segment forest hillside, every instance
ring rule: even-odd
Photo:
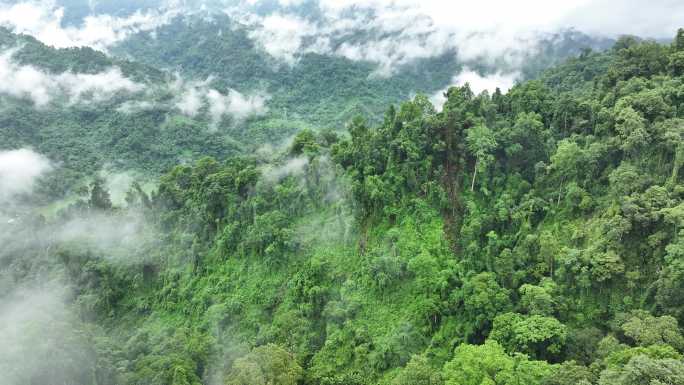
[[[684,28],[665,41],[625,35],[613,40],[568,30],[539,39],[539,49],[526,55],[511,88],[476,89],[470,81],[443,87],[467,66],[482,78],[502,77],[511,62],[471,61],[447,52],[403,63],[390,75],[377,75],[381,64],[308,49],[296,53],[291,64],[275,62],[274,50],[254,43],[255,26],[232,13],[175,15],[149,31],[141,27],[107,46],[60,47],[2,20],[14,2],[0,7],[0,79],[0,385],[486,385],[684,385]],[[92,9],[74,0],[63,5],[66,32]],[[320,26],[331,23],[310,1],[289,10]],[[329,44],[340,46],[377,38],[378,30],[362,29]],[[143,5],[99,3],[123,17],[148,14]],[[253,19],[271,11],[263,3]]]

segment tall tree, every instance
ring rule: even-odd
[[[112,204],[109,192],[108,191],[105,186],[105,181],[101,178],[98,177],[92,182],[90,190],[90,195],[89,204],[91,208],[103,210],[108,210],[112,208]]]
[[[447,100],[443,107],[443,110],[439,124],[439,134],[442,145],[438,155],[442,170],[442,183],[447,194],[448,201],[444,211],[445,215],[445,231],[451,242],[453,250],[458,254],[461,248],[457,239],[463,222],[463,200],[461,194],[461,182],[463,178],[465,158],[466,131],[475,125],[475,117],[472,112],[472,100],[474,95],[468,84],[462,87],[451,87],[447,93]]]
[[[492,152],[496,149],[497,145],[496,139],[492,131],[485,124],[479,124],[467,131],[466,141],[468,149],[475,158],[475,163],[473,169],[473,174],[470,189],[471,193],[474,189],[477,173],[485,171],[494,159]]]
[[[683,51],[684,49],[684,28],[679,28],[675,39],[675,49],[678,51]]]

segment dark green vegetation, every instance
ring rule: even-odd
[[[507,92],[475,95],[468,87],[451,88],[440,113],[421,95],[388,110],[379,124],[355,117],[346,133],[300,130],[290,146],[269,163],[255,156],[204,158],[190,165],[176,166],[159,178],[158,190],[150,197],[137,187],[128,194],[128,208],[113,208],[99,180],[94,182],[87,197],[50,221],[24,219],[11,232],[52,233],[71,218],[98,216],[129,223],[136,214],[145,217],[145,229],[135,241],[104,249],[85,242],[60,243],[51,237],[24,246],[21,252],[0,255],[7,269],[1,282],[19,282],[28,276],[59,277],[74,289],[71,297],[80,329],[60,335],[62,346],[85,344],[88,349],[64,349],[49,358],[44,371],[19,371],[17,383],[44,383],[58,374],[70,383],[85,384],[375,385],[592,384],[603,385],[684,384],[684,338],[678,325],[684,324],[684,188],[681,172],[684,162],[684,30],[670,46],[623,37],[606,53],[586,52]]]

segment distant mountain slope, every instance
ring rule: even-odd
[[[291,66],[274,60],[256,46],[253,40],[249,38],[247,28],[236,23],[226,16],[216,16],[210,22],[199,18],[179,18],[169,25],[163,27],[153,33],[141,33],[131,37],[112,50],[114,54],[152,65],[178,71],[189,76],[200,78],[215,77],[216,83],[241,90],[258,89],[266,90],[271,97],[269,104],[274,115],[279,117],[301,119],[319,126],[333,126],[340,127],[356,113],[366,114],[376,118],[381,115],[385,105],[402,100],[417,92],[431,93],[444,87],[461,67],[453,55],[443,55],[437,58],[420,61],[404,68],[400,74],[388,78],[374,77],[375,65],[371,63],[355,61],[340,57],[310,53],[302,55],[298,62]],[[340,114],[340,110],[349,112]]]
[[[31,147],[46,155],[53,161],[63,165],[60,177],[78,178],[96,172],[107,165],[121,169],[132,168],[155,174],[179,162],[210,154],[222,158],[239,152],[239,144],[225,134],[209,128],[210,122],[202,117],[192,118],[181,115],[169,101],[174,95],[168,84],[175,81],[170,75],[151,67],[128,61],[115,59],[88,48],[56,49],[46,46],[30,37],[15,35],[5,29],[0,29],[1,56],[4,63],[0,111],[0,142],[2,148]],[[132,92],[122,88],[125,84]]]
[[[360,60],[352,60],[337,55],[301,52],[294,64],[284,63],[268,55],[250,36],[255,27],[242,24],[226,15],[214,14],[210,17],[181,17],[153,32],[142,32],[132,36],[111,49],[115,55],[202,79],[212,77],[218,84],[243,90],[265,90],[271,97],[269,103],[273,117],[302,120],[315,126],[340,128],[356,114],[362,114],[374,120],[381,118],[386,105],[399,102],[418,93],[433,94],[453,83],[452,77],[468,66],[485,76],[496,73],[517,71],[504,61],[492,62],[484,58],[473,61],[461,61],[457,52],[452,50],[436,56],[413,60],[400,66],[391,76],[378,76],[376,63]],[[548,34],[539,44],[539,49],[530,51],[520,70],[520,79],[534,78],[543,70],[569,57],[578,55],[585,49],[605,49],[613,43],[608,39],[596,39],[573,30],[555,34]],[[353,31],[333,42],[336,47],[362,39],[369,32]]]

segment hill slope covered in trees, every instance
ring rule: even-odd
[[[48,219],[31,214],[32,197],[0,197],[14,209],[11,219],[1,221],[0,281],[9,311],[0,316],[0,323],[19,325],[17,330],[1,329],[0,372],[8,373],[9,383],[140,384],[396,384],[684,384],[684,338],[679,327],[684,321],[684,229],[684,190],[681,173],[684,155],[684,33],[681,29],[673,45],[623,37],[607,52],[586,52],[504,92],[474,94],[468,86],[450,88],[440,112],[422,95],[387,109],[380,123],[357,118],[348,125],[348,134],[304,129],[274,155],[258,153],[210,158],[174,167],[160,177],[153,195],[136,185],[126,194],[126,205],[116,207],[98,179],[78,201]],[[171,83],[162,73],[139,64],[113,61],[94,52],[66,50],[57,55],[92,55],[80,72],[96,71],[93,61],[120,66],[122,75],[141,83]],[[67,109],[53,121],[74,122],[73,110]],[[40,45],[33,51],[20,50],[23,55],[42,55]],[[10,139],[13,146],[27,145],[23,138]],[[57,63],[45,72],[63,73]],[[17,118],[42,117],[33,111]]]

